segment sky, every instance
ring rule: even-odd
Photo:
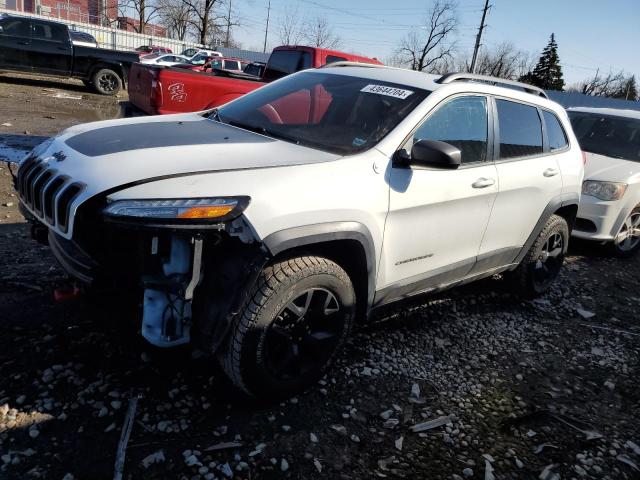
[[[623,71],[635,74],[640,82],[640,0],[490,0],[491,7],[486,20],[487,26],[482,39],[483,48],[491,48],[505,41],[513,43],[516,47],[539,55],[548,42],[551,32],[555,34],[566,85],[570,85],[595,75],[598,69],[603,73]],[[343,50],[381,59],[392,57],[397,50],[402,38],[422,24],[433,0],[385,0],[271,0],[270,20],[267,51],[278,44],[278,26],[286,11],[298,9],[299,15],[314,17],[319,15],[327,18],[337,35],[341,37]],[[245,48],[261,51],[263,47],[268,0],[232,0],[232,17],[241,24],[232,30],[234,38]],[[485,0],[458,0],[458,27],[456,38],[459,50],[466,54],[472,52]]]

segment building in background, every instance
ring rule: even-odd
[[[139,22],[132,18],[120,16],[118,10],[118,0],[0,0],[0,8],[21,12],[37,14],[69,22],[87,23],[96,25],[116,27],[131,32],[137,31]],[[167,28],[153,24],[146,24],[144,34],[162,37],[167,37]]]

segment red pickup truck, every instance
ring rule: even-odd
[[[274,49],[265,68],[262,78],[244,74],[237,74],[216,70],[209,72],[200,72],[179,68],[150,65],[134,64],[129,75],[129,100],[136,107],[149,114],[166,114],[198,111],[219,106],[260,87],[264,84],[300,70],[315,68],[338,61],[352,61],[364,63],[381,64],[377,59],[368,58],[341,52],[306,46],[281,46]]]

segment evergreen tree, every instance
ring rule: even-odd
[[[557,51],[558,46],[555,40],[555,36],[552,32],[549,42],[543,51],[533,71],[526,74],[519,78],[521,81],[549,90],[558,90],[562,91],[564,87],[564,81]]]

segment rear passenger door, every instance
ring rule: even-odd
[[[73,56],[72,45],[68,30],[66,26],[61,24],[32,20],[31,50],[29,54],[33,70],[40,73],[60,75],[69,75],[71,71]]]
[[[498,98],[494,98],[494,113],[496,137],[494,146],[499,183],[499,191],[480,250],[478,269],[504,265],[513,261],[533,231],[543,212],[552,199],[562,194],[562,178],[557,158],[556,151],[551,151],[547,135],[543,135],[543,111],[534,105]]]

